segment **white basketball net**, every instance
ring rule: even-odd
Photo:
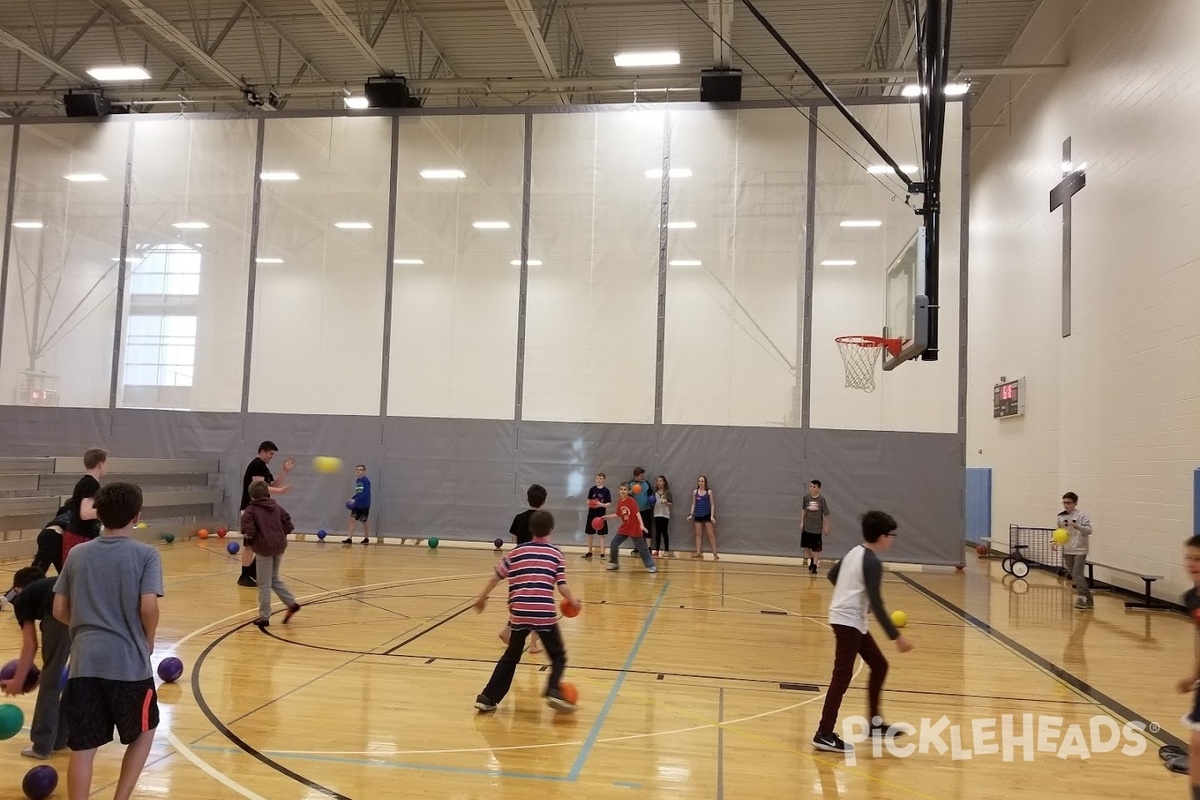
[[[884,343],[856,336],[838,338],[837,343],[845,368],[845,387],[870,392],[875,391],[875,366]]]

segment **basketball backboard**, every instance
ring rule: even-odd
[[[929,330],[928,299],[923,293],[925,289],[925,231],[922,226],[908,241],[888,267],[885,280],[885,324],[882,337],[902,340],[900,350],[894,357],[886,348],[883,353],[883,371],[890,371],[902,363],[918,356],[927,348]]]

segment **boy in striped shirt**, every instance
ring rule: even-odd
[[[540,638],[552,662],[545,696],[549,705],[559,711],[570,712],[575,711],[575,705],[562,698],[559,692],[559,684],[566,667],[566,652],[558,625],[555,601],[555,586],[577,610],[581,604],[567,586],[565,575],[565,560],[562,552],[548,541],[554,526],[554,519],[549,512],[539,510],[530,515],[529,525],[533,540],[519,545],[502,560],[475,602],[476,612],[482,612],[486,607],[489,593],[503,580],[507,580],[509,591],[509,627],[511,631],[507,649],[498,662],[488,684],[475,701],[475,708],[483,712],[492,712],[508,693],[527,638],[532,631]]]

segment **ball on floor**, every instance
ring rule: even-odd
[[[59,782],[59,776],[54,767],[47,765],[39,765],[29,770],[23,779],[22,788],[25,795],[31,800],[43,800],[53,794]]]
[[[166,533],[163,538],[168,544],[172,543],[176,539],[172,533]]]
[[[229,542],[227,545],[227,552],[232,555],[238,553],[240,549],[238,542]]]
[[[324,540],[328,533],[324,530],[320,530],[316,533],[319,540]]]
[[[157,673],[162,680],[168,683],[172,683],[180,678],[183,673],[183,663],[179,658],[171,656],[165,659],[158,666]]]
[[[564,700],[573,705],[578,702],[579,696],[577,687],[572,683],[563,681],[559,685],[559,694]]]
[[[985,556],[988,554],[989,550],[988,546],[984,544],[981,544],[976,547],[976,551],[979,556]]]
[[[24,714],[20,707],[12,704],[4,704],[0,706],[0,740],[4,740],[9,739],[15,736],[22,730],[24,723]]]
[[[902,628],[906,626],[908,619],[907,614],[903,611],[892,611],[891,617],[893,624],[898,628]]]
[[[438,547],[439,543],[439,539],[436,537],[430,537],[427,542],[429,548],[434,549]]]
[[[496,550],[500,550],[503,545],[503,539],[498,537],[493,542],[494,546]]]
[[[209,536],[209,531],[201,529],[197,534],[200,539],[207,539]]]
[[[224,527],[218,528],[216,533],[219,538],[225,538],[228,533],[228,529]]]
[[[315,471],[324,474],[335,474],[341,471],[343,465],[340,458],[329,456],[319,456],[313,459],[312,465]]]

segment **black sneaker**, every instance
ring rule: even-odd
[[[587,552],[581,557],[584,559],[590,559],[594,556],[592,552]]]
[[[364,545],[368,545],[370,541],[368,537],[364,537],[361,541],[360,543]]]
[[[237,582],[238,586],[253,588],[257,587],[257,582],[248,575],[242,575]]]
[[[288,624],[290,620],[302,607],[298,604],[294,604],[288,608],[283,617],[283,624]]]
[[[269,627],[270,624],[268,619],[263,619],[261,618],[254,621],[254,625],[260,628],[260,630],[264,630]]]
[[[342,541],[342,544],[353,544],[353,539],[348,537]]]
[[[817,574],[818,568],[815,562],[810,561],[809,567],[808,571],[812,574]]]
[[[482,694],[478,695],[474,704],[474,707],[481,712],[488,713],[495,711],[498,706]]]
[[[829,733],[819,733],[814,736],[813,745],[815,749],[829,752],[842,753],[851,753],[855,750],[853,746],[844,742],[836,733],[831,732]]]
[[[870,737],[875,737],[896,739],[903,736],[907,735],[909,732],[898,725],[893,725],[885,723],[877,725],[872,725],[870,729]]]

